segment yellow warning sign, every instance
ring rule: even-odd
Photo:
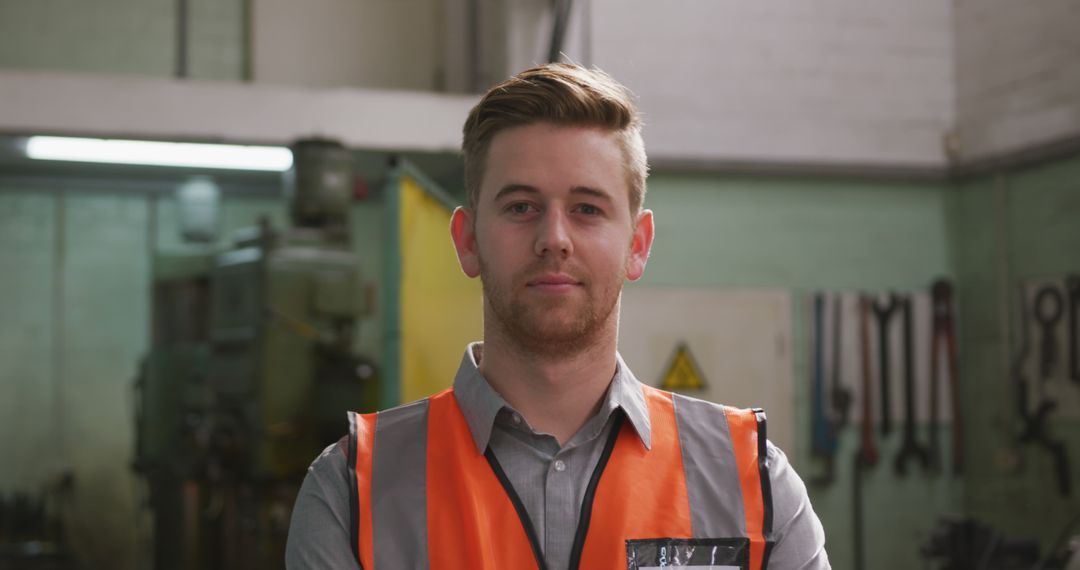
[[[661,388],[667,390],[700,390],[705,388],[704,377],[692,356],[686,343],[681,341],[677,346],[660,384]]]

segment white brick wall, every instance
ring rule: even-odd
[[[160,76],[172,75],[175,65],[175,0],[97,0],[90,2],[79,0],[1,0],[0,5],[0,68],[58,70],[118,73]]]
[[[955,23],[957,92],[956,103],[960,153],[963,158],[974,158],[1015,150],[1080,134],[1080,0],[1040,0],[1036,2],[1016,2],[1008,0],[954,0],[956,15]]]
[[[896,166],[940,166],[945,160],[941,140],[952,121],[951,13],[949,4],[935,0],[844,0],[749,2],[730,0],[688,0],[676,3],[645,0],[592,0],[592,51],[594,62],[631,87],[639,96],[648,122],[646,140],[652,158],[766,162],[885,164]]]
[[[242,33],[243,27],[243,9],[240,1],[204,0],[189,0],[190,19],[188,56],[189,60],[189,76],[197,78],[226,80],[243,78],[244,49]]]

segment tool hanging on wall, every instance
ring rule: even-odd
[[[872,372],[869,329],[870,311],[870,299],[864,296],[860,298],[859,316],[861,365],[862,373],[862,417],[860,450],[863,463],[868,466],[877,465],[879,453],[874,438],[873,428],[874,422],[872,396]]]
[[[863,471],[876,465],[878,461],[878,451],[875,443],[873,430],[872,377],[869,332],[870,307],[871,301],[867,296],[859,296],[859,340],[861,360],[861,405],[862,409],[860,445],[854,456],[853,489],[854,556],[856,570],[863,570],[865,566],[865,548],[863,515],[862,478]]]
[[[1037,444],[1045,448],[1051,457],[1060,495],[1069,496],[1071,492],[1070,473],[1067,451],[1062,441],[1053,439],[1048,430],[1049,415],[1057,408],[1057,403],[1044,395],[1041,382],[1037,383],[1038,402],[1033,413],[1029,408],[1029,383],[1023,372],[1031,351],[1030,328],[1025,289],[1022,284],[1019,288],[1021,326],[1021,340],[1017,355],[1013,363],[1013,375],[1015,382],[1017,409],[1023,427],[1017,441],[1022,444]],[[1038,296],[1033,310],[1038,311]]]
[[[903,323],[904,389],[904,433],[901,448],[895,459],[894,468],[899,475],[906,475],[907,471],[906,465],[909,459],[915,458],[925,471],[929,465],[929,454],[925,447],[919,444],[917,440],[915,411],[916,399],[914,374],[915,370],[914,355],[914,325],[913,300],[911,296],[903,296],[901,300]]]
[[[962,411],[960,407],[959,379],[957,369],[957,356],[953,310],[953,288],[950,282],[944,279],[938,279],[931,285],[931,298],[933,317],[933,329],[931,351],[930,439],[929,448],[931,466],[935,471],[940,469],[940,448],[939,383],[940,346],[944,343],[952,414],[952,443],[953,475],[959,475],[963,469],[963,454]]]
[[[832,354],[830,376],[830,396],[832,411],[834,434],[838,434],[849,423],[849,412],[853,397],[851,390],[843,386],[841,379],[841,369],[842,319],[843,296],[838,293],[834,297],[832,308]]]
[[[1044,381],[1050,378],[1054,373],[1055,364],[1058,359],[1057,350],[1058,343],[1056,333],[1057,326],[1064,314],[1064,299],[1056,285],[1046,285],[1039,288],[1036,294],[1034,304],[1034,316],[1041,330],[1040,335],[1040,351],[1039,372],[1040,378]]]
[[[1069,378],[1074,382],[1080,384],[1080,345],[1080,337],[1078,337],[1078,328],[1080,328],[1080,295],[1080,275],[1067,275],[1065,282],[1069,306],[1068,317]]]
[[[826,408],[824,377],[825,362],[824,329],[826,299],[824,293],[817,293],[813,300],[813,363],[811,424],[812,442],[811,451],[814,456],[825,460],[825,470],[821,475],[812,479],[813,483],[823,485],[831,484],[834,478],[834,461],[837,445],[837,434],[829,419]]]
[[[881,387],[880,392],[881,414],[881,431],[883,438],[891,433],[892,426],[890,373],[891,375],[890,356],[889,325],[892,317],[899,307],[897,296],[889,293],[885,302],[875,298],[872,304],[873,313],[877,324],[878,340],[879,375]]]
[[[836,441],[829,424],[825,409],[825,341],[824,337],[825,321],[825,294],[820,293],[813,296],[813,382],[811,389],[810,429],[812,434],[810,452],[814,456],[825,460],[825,471],[821,476],[813,478],[813,483],[821,485],[831,484],[833,480],[833,457],[836,450]]]

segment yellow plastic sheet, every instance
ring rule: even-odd
[[[482,339],[482,290],[479,280],[466,277],[460,269],[449,233],[450,211],[421,187],[415,180],[406,175],[401,177],[400,196],[400,227],[401,277],[400,293],[401,323],[400,366],[401,376],[401,402],[409,402],[425,397],[450,386],[467,343]]]

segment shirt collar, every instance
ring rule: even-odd
[[[469,427],[478,451],[484,453],[488,445],[497,414],[504,408],[512,409],[481,375],[478,369],[483,343],[477,341],[467,347],[456,375],[453,388],[455,397]],[[618,353],[616,371],[602,407],[609,409],[621,408],[645,447],[651,450],[651,425],[642,387]]]

